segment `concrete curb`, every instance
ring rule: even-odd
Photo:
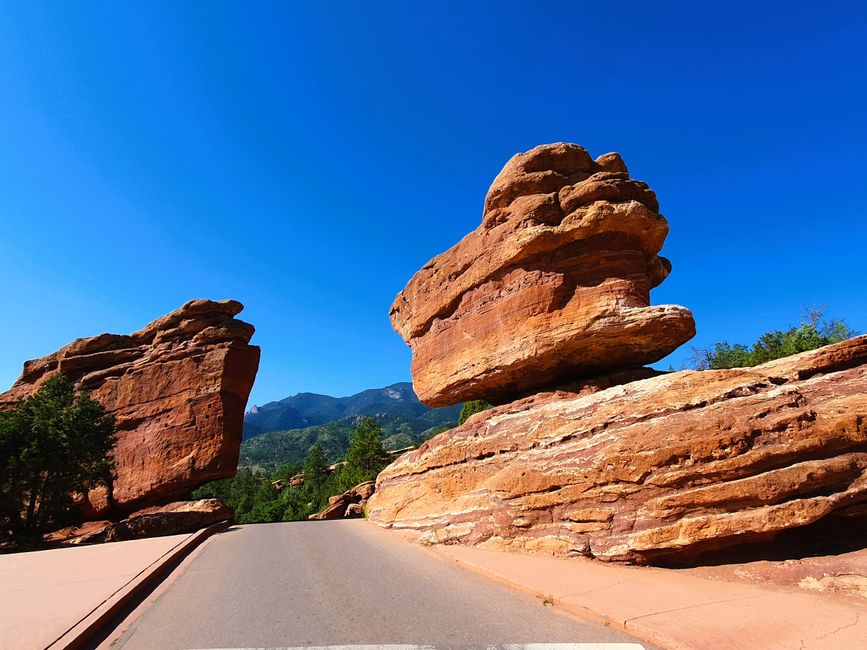
[[[60,637],[46,647],[46,650],[76,650],[83,647],[104,629],[106,624],[112,620],[125,608],[144,593],[150,590],[161,580],[185,557],[210,536],[231,526],[234,522],[225,520],[195,532],[168,551],[141,571],[122,587],[109,596],[88,614]]]

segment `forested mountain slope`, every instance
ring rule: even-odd
[[[382,426],[384,446],[388,449],[397,449],[419,443],[441,430],[456,425],[462,405],[434,409],[426,406],[417,399],[410,382],[402,382],[379,389],[370,389],[348,397],[338,398],[310,393],[301,393],[279,401],[252,407],[245,417],[244,441],[241,447],[239,467],[255,467],[271,469],[284,465],[303,461],[312,446],[318,442],[322,445],[329,459],[336,460],[344,456],[348,447],[349,436],[362,416],[374,417]]]
[[[253,406],[245,416],[244,429],[244,438],[248,439],[267,432],[297,429],[324,424],[351,417],[385,415],[397,416],[403,420],[416,432],[432,427],[452,423],[460,410],[460,406],[437,409],[428,408],[417,399],[410,382],[401,382],[383,388],[366,390],[351,396],[338,398],[312,393],[301,393],[259,406]]]

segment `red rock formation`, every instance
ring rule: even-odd
[[[807,556],[796,559],[751,561],[711,566],[688,568],[686,573],[712,579],[766,585],[774,585],[867,600],[867,548],[829,555]]]
[[[324,520],[363,516],[365,506],[374,492],[375,485],[374,481],[366,481],[343,493],[329,498],[329,504],[323,511],[309,516],[309,520]]]
[[[658,255],[669,228],[659,212],[655,194],[644,183],[630,179],[619,154],[605,154],[594,161],[581,146],[561,143],[541,146],[512,158],[493,182],[486,199],[482,224],[452,248],[427,263],[398,295],[391,309],[391,323],[413,350],[412,373],[416,394],[429,406],[443,406],[481,397],[496,404],[561,382],[657,361],[695,335],[692,313],[680,306],[649,306],[649,291],[663,281],[671,269],[669,262]]]
[[[72,342],[51,355],[25,363],[23,373],[10,390],[0,396],[0,409],[32,393],[53,373],[62,372],[81,390],[87,390],[115,416],[119,438],[115,450],[117,476],[113,490],[114,509],[110,508],[105,489],[90,492],[88,513],[90,517],[103,516],[110,512],[122,513],[188,496],[191,490],[207,481],[234,476],[238,460],[246,402],[258,368],[259,347],[247,345],[254,331],[253,326],[234,318],[244,307],[236,301],[194,300],[131,335],[105,334]]]
[[[440,434],[383,470],[366,510],[371,521],[430,543],[459,543],[497,549],[513,549],[583,555],[611,561],[650,563],[773,538],[777,533],[838,518],[865,519],[867,509],[867,335],[750,369],[678,372],[627,383],[581,396],[564,392],[544,393],[475,415],[461,427]]]

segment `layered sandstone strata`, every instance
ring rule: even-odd
[[[627,383],[579,396],[566,392],[544,393],[475,415],[462,426],[439,435],[403,456],[381,473],[366,509],[370,520],[382,526],[400,530],[421,541],[582,555],[604,560],[649,563],[770,539],[783,531],[834,520],[867,518],[867,335],[750,369],[678,372]]]
[[[91,491],[84,508],[90,517],[128,513],[146,506],[164,504],[175,499],[186,498],[192,489],[211,480],[235,475],[242,435],[244,408],[258,368],[260,348],[247,344],[254,332],[254,326],[234,318],[244,307],[236,301],[194,300],[131,335],[105,334],[72,342],[51,355],[25,363],[23,373],[10,390],[0,396],[0,409],[32,393],[51,375],[61,371],[79,390],[89,391],[116,419],[118,438],[115,450],[116,472],[111,505],[105,489]]]
[[[694,320],[686,308],[670,305],[650,307],[650,290],[664,280],[672,266],[659,254],[669,227],[659,211],[656,196],[645,183],[630,179],[625,165],[616,152],[594,159],[579,145],[561,143],[541,146],[512,158],[494,181],[486,197],[482,224],[454,247],[431,260],[410,281],[391,307],[391,322],[411,348],[414,389],[423,403],[439,407],[481,397],[496,404],[560,382],[620,369],[637,367],[659,360],[694,335]]]

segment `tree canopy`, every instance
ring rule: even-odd
[[[329,474],[329,465],[323,447],[317,442],[310,450],[303,466],[303,470],[305,483],[313,489],[318,491],[324,486]]]
[[[459,416],[458,425],[464,424],[469,417],[475,414],[489,409],[492,405],[483,400],[472,400],[465,403],[463,406]]]
[[[380,425],[374,418],[364,417],[360,421],[350,439],[349,447],[346,458],[346,463],[341,469],[342,476],[340,483],[348,489],[360,483],[374,479],[381,470],[389,463],[390,459],[382,444],[382,429]]]
[[[764,334],[751,346],[737,343],[732,345],[727,341],[717,343],[710,349],[696,350],[692,365],[698,370],[743,367],[752,367],[776,359],[811,350],[850,338],[856,334],[843,320],[822,320],[823,309],[807,308],[803,323],[784,331],[773,330]]]
[[[209,483],[193,492],[194,498],[218,497],[235,509],[237,521],[247,523],[303,520],[327,507],[330,496],[339,494],[365,481],[374,479],[391,459],[383,448],[381,424],[373,418],[362,418],[351,435],[348,452],[344,461],[331,470],[324,447],[317,443],[311,447],[303,463],[288,464],[274,471],[243,468],[235,478]],[[293,487],[288,479],[302,471],[305,479],[302,485]]]
[[[61,527],[74,521],[73,497],[98,486],[108,486],[110,498],[114,464],[111,452],[116,441],[114,419],[101,405],[86,393],[75,395],[72,384],[60,373],[47,379],[34,395],[18,402],[14,408],[0,413],[0,516],[4,534],[14,538],[36,540],[43,532]]]

